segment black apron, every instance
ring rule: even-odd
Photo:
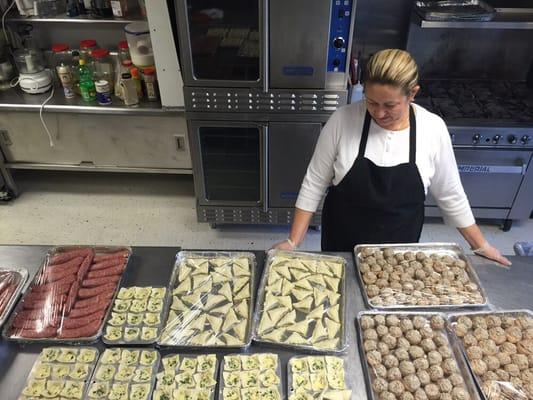
[[[354,246],[358,244],[383,243],[407,243],[419,241],[424,219],[424,210],[425,192],[423,183],[416,165],[416,121],[413,109],[411,106],[409,113],[410,129],[409,162],[391,167],[381,167],[364,157],[368,137],[371,118],[367,110],[365,117],[358,155],[351,168],[338,185],[330,187],[326,197],[322,213],[322,240],[321,246],[323,251],[353,251]]]

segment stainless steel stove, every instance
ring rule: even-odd
[[[504,230],[510,229],[513,220],[528,218],[533,208],[533,91],[528,88],[525,82],[445,80],[428,80],[421,83],[421,91],[415,102],[440,115],[447,122],[463,185],[467,194],[476,217],[481,218],[504,219]],[[435,200],[429,197],[427,201],[426,214],[430,216],[440,215]]]

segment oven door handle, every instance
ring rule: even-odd
[[[489,174],[493,173],[504,174],[516,174],[525,175],[527,170],[527,163],[523,160],[519,160],[519,165],[493,165],[471,164],[458,164],[458,168],[460,173],[470,173]]]

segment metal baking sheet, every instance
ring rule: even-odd
[[[438,310],[444,310],[468,308],[477,308],[486,307],[488,304],[486,293],[470,261],[466,256],[462,248],[457,243],[443,243],[437,242],[435,243],[390,244],[374,244],[358,245],[354,247],[354,255],[357,274],[362,290],[363,297],[365,302],[368,307],[379,310],[392,310],[396,309],[401,310],[425,310],[429,309]],[[442,256],[447,255],[458,258],[466,263],[465,270],[470,278],[472,283],[476,284],[484,301],[476,304],[466,304],[454,305],[456,304],[420,305],[396,304],[390,306],[378,305],[373,304],[369,298],[360,268],[361,257],[359,257],[360,251],[364,248],[372,248],[376,250],[392,249],[396,252],[423,252],[427,255],[433,254],[437,254]]]
[[[496,12],[493,7],[481,0],[450,0],[446,1],[417,1],[415,4],[415,10],[423,19],[430,21],[479,21],[483,22],[492,20]]]
[[[102,334],[102,342],[110,346],[125,345],[147,345],[156,343],[158,341],[161,334],[168,311],[169,304],[169,292],[167,287],[157,286],[133,286],[129,287],[122,287],[119,289],[127,289],[137,287],[141,287],[160,288],[165,289],[165,295],[162,300],[163,302],[162,310],[158,313],[160,317],[160,323],[154,326],[148,325],[143,322],[135,326],[127,323],[127,321],[120,326],[114,326],[108,323],[112,318],[112,314],[115,313],[123,314],[127,316],[129,313],[146,315],[149,311],[146,310],[140,313],[129,312],[118,312],[114,311],[115,303],[118,299],[118,293],[111,305],[111,309],[105,322]],[[125,341],[124,336],[118,340],[111,340],[106,337],[106,331],[108,327],[120,328],[122,332],[129,327],[138,328],[142,331],[143,327],[157,328],[157,334],[155,338],[148,340],[143,340],[139,337],[137,340],[129,341]]]
[[[73,366],[77,364],[85,364],[89,366],[87,377],[83,379],[83,385],[82,396],[85,395],[88,386],[99,356],[99,352],[96,347],[80,346],[73,347],[63,346],[55,346],[53,347],[47,347],[42,350],[34,363],[26,380],[24,387],[25,388],[27,383],[32,379],[33,379],[38,367],[43,363],[53,365],[64,365]],[[95,360],[88,362],[80,362],[76,361],[72,363],[68,363],[56,361],[51,361],[49,362],[41,360],[41,355],[45,349],[72,349],[78,351],[78,353],[82,350],[91,350],[95,352]],[[78,381],[81,379],[76,379],[68,376],[66,377],[56,377],[56,380]],[[26,396],[22,392],[18,398],[20,400],[29,400],[35,397],[32,396]],[[45,380],[55,380],[49,377]],[[37,396],[36,398],[44,398],[44,396]]]
[[[464,357],[466,363],[479,389],[482,399],[487,400],[492,400],[487,396],[486,396],[482,389],[482,380],[474,373],[466,352],[466,348],[462,340],[454,333],[453,325],[459,317],[464,316],[470,317],[494,315],[501,316],[508,316],[515,317],[523,315],[526,315],[533,319],[533,311],[526,309],[520,309],[516,310],[483,311],[471,312],[464,312],[448,314],[447,319],[447,329],[458,345]],[[509,383],[509,385],[513,385]]]
[[[339,359],[343,362],[345,385],[345,389],[335,389],[330,387],[328,382],[328,389],[324,389],[323,391],[312,391],[306,390],[305,393],[309,395],[313,398],[316,398],[328,390],[333,391],[337,391],[350,390],[351,392],[349,398],[350,400],[354,398],[354,389],[351,387],[352,385],[351,379],[346,379],[347,375],[347,370],[345,366],[347,360],[337,355],[332,355],[328,357],[332,357]],[[297,355],[290,358],[287,364],[287,389],[288,397],[289,399],[294,392],[293,384],[292,361],[295,360],[310,357],[316,357],[323,358],[329,356],[325,355]]]
[[[23,268],[0,268],[0,273],[5,272],[12,272],[20,274],[20,280],[15,290],[12,294],[1,315],[0,316],[0,328],[5,323],[18,300],[22,292],[29,275],[27,269]]]
[[[345,351],[347,346],[346,341],[346,320],[345,316],[346,302],[346,261],[343,257],[312,253],[275,250],[269,250],[258,292],[254,322],[254,329],[253,340],[256,342],[270,344],[295,350],[305,350],[320,353],[341,353]],[[341,324],[339,346],[335,349],[320,349],[310,345],[298,345],[276,342],[262,338],[257,331],[262,315],[264,311],[263,307],[265,299],[267,282],[273,259],[277,256],[299,259],[334,261],[342,263],[343,267],[343,275],[339,286],[341,298],[339,302],[340,306],[340,316]]]
[[[152,348],[147,348],[111,347],[105,349],[101,354],[99,358],[86,390],[86,392],[83,398],[86,400],[103,400],[109,397],[105,395],[98,397],[91,397],[90,395],[91,387],[96,383],[109,384],[110,389],[113,383],[119,383],[127,385],[128,395],[128,399],[132,385],[141,384],[150,384],[150,389],[146,398],[151,400],[153,389],[154,391],[156,377],[161,357],[158,351]],[[113,376],[113,378],[108,380],[101,380],[97,379],[98,370],[103,365],[107,365],[117,367],[120,365],[125,365],[136,368],[141,367],[149,367],[140,363],[141,353],[144,351],[156,352],[156,360],[151,366],[152,369],[151,374],[151,378],[149,382],[134,382],[131,375],[129,379],[121,380],[115,379],[116,372],[118,372],[118,367]],[[103,363],[103,357],[106,351],[114,351],[119,350],[121,355],[126,350],[132,352],[134,351],[139,353],[139,359],[133,364],[121,364],[120,361],[115,363]]]
[[[207,345],[202,346],[184,343],[175,344],[167,343],[162,340],[162,334],[157,342],[159,347],[183,349],[235,349],[248,347],[251,343],[252,339],[253,309],[255,294],[255,275],[257,267],[257,262],[254,254],[249,252],[200,251],[180,251],[176,256],[175,264],[171,276],[169,285],[167,289],[169,296],[169,308],[162,328],[162,332],[165,330],[170,313],[170,309],[172,302],[173,290],[175,289],[181,263],[185,260],[191,258],[206,258],[211,259],[220,257],[235,258],[248,258],[250,269],[250,278],[249,282],[250,288],[250,294],[248,316],[248,322],[245,337],[244,344],[235,346]]]
[[[225,387],[225,383],[223,374],[225,370],[225,357],[232,356],[240,357],[247,356],[256,356],[264,354],[274,355],[277,359],[277,366],[275,370],[277,376],[279,380],[277,387],[280,395],[280,399],[286,399],[287,397],[283,389],[281,371],[281,361],[279,355],[275,353],[263,352],[259,353],[253,353],[247,354],[243,353],[237,354],[228,354],[223,357],[220,363],[219,383],[218,399],[224,399],[223,392]],[[242,368],[239,372],[244,372]],[[243,389],[240,386],[239,389]],[[258,385],[257,387],[262,385]]]
[[[363,332],[360,321],[363,316],[390,315],[394,315],[399,317],[406,316],[422,316],[429,319],[433,316],[438,315],[446,321],[446,314],[437,312],[413,312],[411,311],[401,312],[365,311],[363,311],[358,314],[355,322],[358,335],[358,344],[360,351],[360,356],[367,385],[367,393],[370,400],[379,400],[379,396],[375,395],[372,385],[375,378],[368,363],[363,344]],[[471,375],[465,359],[458,344],[446,328],[444,328],[441,333],[445,336],[448,341],[449,345],[462,377],[464,381],[465,387],[469,394],[471,399],[476,400],[480,400],[479,394]]]
[[[2,332],[3,339],[25,343],[58,343],[70,344],[95,343],[102,334],[104,325],[109,316],[111,310],[111,306],[114,302],[119,289],[120,288],[132,254],[132,249],[128,246],[90,246],[75,245],[71,246],[64,246],[54,247],[49,250],[46,255],[42,266],[38,269],[33,281],[21,300],[16,306]],[[85,248],[92,248],[96,254],[114,253],[122,250],[126,250],[130,253],[126,260],[124,270],[116,286],[113,297],[111,299],[109,305],[98,330],[95,335],[88,337],[61,339],[53,337],[49,338],[29,338],[9,335],[12,323],[17,314],[23,307],[25,297],[30,291],[31,287],[35,284],[45,268],[47,267],[50,257],[59,252],[64,252],[77,249],[82,249]]]
[[[218,359],[217,354],[213,353],[200,354],[184,353],[170,353],[162,357],[161,360],[157,376],[158,375],[165,372],[164,365],[164,360],[169,357],[178,356],[181,364],[182,360],[186,358],[193,358],[196,360],[201,356],[207,356],[211,355],[215,356],[215,368],[214,373],[212,377],[217,383],[210,389],[211,393],[209,399],[214,400],[216,392],[216,387],[218,383],[219,369],[220,364]],[[160,389],[158,380],[156,378],[156,383],[153,392],[153,400],[160,400],[156,396],[156,392],[165,389]],[[179,365],[174,371],[176,377],[178,375],[177,372],[183,373],[184,370],[179,369]],[[197,390],[195,389],[189,389],[192,390]]]

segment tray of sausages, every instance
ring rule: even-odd
[[[51,249],[47,254],[42,266],[6,324],[3,331],[4,338],[17,341],[88,342],[97,340],[102,333],[103,325],[120,283],[131,253],[131,248],[121,247],[64,246]]]
[[[28,277],[28,271],[23,268],[0,268],[0,326],[2,326],[7,319],[22,291]]]

